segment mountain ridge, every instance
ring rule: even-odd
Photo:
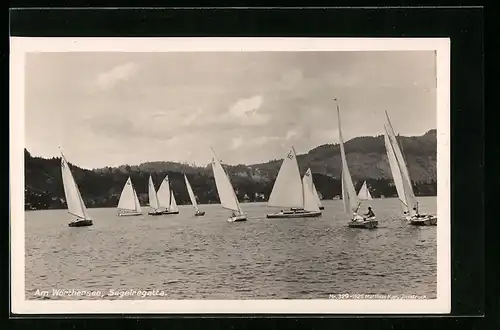
[[[165,175],[169,175],[179,204],[188,203],[189,199],[184,185],[183,174],[187,175],[201,203],[219,202],[212,172],[210,166],[196,166],[170,161],[145,162],[138,165],[125,165],[88,170],[70,163],[76,182],[79,186],[86,205],[90,207],[109,206],[116,206],[121,191],[126,180],[130,175],[142,203],[147,202],[147,179],[151,176],[158,187]],[[387,159],[383,135],[372,137],[357,137],[345,142],[346,155],[349,168],[357,189],[366,179],[374,197],[387,196],[394,196],[396,192],[392,182],[392,177]],[[25,148],[25,208],[31,209],[64,207],[64,194],[60,172],[60,157],[49,158],[33,157]],[[433,129],[420,136],[401,136],[397,137],[406,159],[413,184],[417,195],[435,195],[437,168],[436,164],[437,140],[437,131]],[[332,198],[340,194],[340,184],[341,164],[339,144],[325,144],[316,147],[305,153],[297,155],[301,176],[310,166],[318,192],[326,198]],[[258,164],[250,164],[224,165],[229,175],[240,200],[263,201],[268,197],[281,164],[282,158]]]

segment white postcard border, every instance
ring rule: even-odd
[[[10,42],[10,214],[10,233],[11,311],[15,314],[86,314],[90,313],[167,314],[232,313],[271,314],[435,314],[450,313],[451,308],[450,169],[450,38],[444,38],[43,38],[11,37]],[[437,214],[439,220],[437,227],[437,298],[427,300],[340,300],[330,299],[298,300],[113,300],[69,300],[51,301],[25,300],[25,294],[24,177],[24,75],[25,54],[31,52],[140,52],[261,51],[414,51],[419,50],[436,50],[437,100]]]

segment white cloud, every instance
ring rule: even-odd
[[[238,138],[233,138],[232,142],[231,149],[236,149],[240,147],[241,145],[242,147],[243,142],[243,138],[241,137],[236,137]]]
[[[130,62],[125,64],[116,66],[109,71],[99,74],[97,78],[97,85],[100,89],[105,90],[112,88],[116,84],[121,81],[127,80],[136,72],[138,67],[135,63]]]
[[[224,118],[228,121],[238,121],[242,125],[248,126],[255,125],[263,125],[269,122],[270,118],[270,114],[263,114],[258,112],[259,108],[261,107],[263,102],[263,97],[260,95],[258,95],[253,97],[244,99],[240,99],[234,104],[230,108],[228,112],[229,117]],[[219,118],[218,122],[219,121],[225,119],[223,118]]]
[[[298,136],[300,134],[294,129],[290,129],[289,131],[288,129],[285,139],[288,140],[289,140],[293,138]]]

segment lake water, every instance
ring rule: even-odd
[[[380,226],[373,230],[349,228],[341,200],[322,201],[325,207],[322,217],[298,219],[265,219],[266,213],[275,212],[263,203],[241,204],[248,217],[248,222],[227,223],[230,212],[217,205],[200,205],[206,213],[204,217],[195,217],[192,206],[179,206],[180,214],[160,216],[117,217],[115,208],[88,209],[95,225],[88,227],[70,228],[67,224],[71,217],[63,210],[26,211],[25,223],[26,238],[25,275],[26,299],[93,299],[88,297],[66,296],[52,296],[53,289],[98,290],[105,294],[105,299],[119,299],[109,290],[157,290],[165,292],[163,296],[121,297],[128,299],[327,299],[329,294],[367,294],[424,295],[428,298],[436,298],[436,227],[414,227],[397,218],[401,212],[396,198],[370,200]],[[436,213],[436,197],[419,198],[422,212]],[[36,294],[37,290],[51,291],[51,296],[45,297]],[[366,206],[362,206],[362,213],[366,212]],[[143,212],[147,214],[148,208],[144,207]]]

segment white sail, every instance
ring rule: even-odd
[[[394,178],[395,182],[401,178],[401,183],[397,182],[402,186],[398,189],[397,184],[396,186],[400,200],[403,202],[406,209],[410,215],[415,215],[413,208],[417,207],[417,201],[412,188],[411,181],[406,163],[403,156],[402,152],[397,142],[395,134],[387,112],[386,113],[386,123],[384,126],[385,130],[385,134],[387,138],[390,145],[390,149],[396,161],[394,162],[397,167],[397,170],[393,170],[391,164],[391,172],[393,173],[393,177],[398,177],[398,179]]]
[[[358,193],[358,198],[362,200],[372,200],[372,197],[368,189],[366,181],[365,180],[359,192]]]
[[[136,207],[136,211],[138,212],[142,212],[142,210],[140,204],[135,188],[134,189],[134,198]]]
[[[357,211],[359,207],[359,202],[352,180],[348,167],[345,153],[342,132],[341,127],[340,110],[337,104],[338,121],[339,139],[342,163],[342,194],[345,212],[350,215]]]
[[[385,145],[388,159],[395,186],[404,211],[408,211],[406,197],[404,192],[402,175],[391,143],[389,140],[387,130],[385,126],[384,127],[385,131],[384,138]]]
[[[314,195],[313,188],[314,190],[314,186],[313,184],[311,171],[309,168],[304,175],[302,182],[304,198],[304,207],[303,207],[305,211],[313,212],[317,212],[320,211],[318,203]]]
[[[61,160],[61,168],[63,185],[64,189],[68,212],[69,213],[77,217],[82,219],[89,220],[90,218],[88,214],[84,203],[78,188],[71,172],[69,165],[65,159],[64,155],[62,155]]]
[[[312,183],[313,189],[313,191],[314,197],[319,207],[322,207],[322,203],[316,188],[314,184],[314,182]]]
[[[186,175],[184,174],[185,183],[187,188],[188,193],[192,204],[196,210],[197,211],[199,211],[199,209],[197,205],[196,196],[195,196],[191,186],[188,180]]]
[[[152,179],[151,175],[149,178],[148,187],[149,202],[149,206],[155,210],[159,209],[160,208],[158,198]]]
[[[137,204],[136,199],[137,197],[131,181],[131,180],[130,176],[124,185],[124,186],[121,193],[117,208],[120,209],[140,212],[141,211],[137,209]]]
[[[170,208],[171,200],[171,195],[170,184],[168,176],[168,174],[163,180],[159,188],[157,193],[159,204],[159,208],[163,208],[167,210],[171,209]]]
[[[242,215],[242,212],[237,198],[231,183],[227,175],[215,153],[212,148],[214,155],[212,162],[212,167],[218,193],[221,205],[225,208],[230,210],[237,211]]]
[[[176,201],[173,189],[171,189],[171,197],[170,202],[169,211],[176,212],[178,211],[178,207]]]
[[[272,191],[269,197],[268,204],[270,206],[279,207],[304,208],[304,198],[303,187],[298,166],[295,149],[292,147],[289,151],[284,159],[275,181]]]

